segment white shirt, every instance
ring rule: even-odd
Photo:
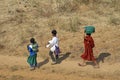
[[[52,40],[49,41],[49,44],[45,47],[50,47],[50,49],[53,53],[55,50],[55,46],[59,47],[59,42],[57,37],[53,37]]]

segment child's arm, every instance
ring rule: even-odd
[[[49,44],[47,46],[51,47],[55,45],[57,41],[56,37],[55,39],[54,37],[50,42],[49,40]]]
[[[46,46],[48,49],[50,46],[51,40],[49,41],[48,42]]]
[[[32,50],[31,45],[28,45],[28,51],[31,52]]]

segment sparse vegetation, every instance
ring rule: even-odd
[[[19,51],[19,48],[22,48],[22,50],[25,50],[21,47],[18,46],[24,46],[24,47],[28,44],[30,36],[31,37],[35,37],[39,39],[38,42],[39,42],[43,45],[40,46],[45,46],[45,44],[48,38],[50,38],[49,33],[51,29],[57,29],[59,33],[60,31],[59,37],[60,35],[62,39],[62,34],[66,34],[66,37],[72,37],[71,38],[71,40],[75,38],[72,38],[73,32],[80,32],[79,35],[77,33],[73,33],[77,35],[76,37],[78,37],[82,36],[81,31],[83,26],[90,25],[96,25],[96,28],[99,29],[99,26],[105,28],[104,25],[108,25],[111,26],[116,25],[114,26],[119,26],[120,21],[119,18],[119,9],[118,11],[119,5],[119,0],[66,0],[46,0],[42,1],[32,0],[26,1],[28,0],[24,0],[22,1],[13,1],[15,2],[9,1],[9,5],[6,9],[8,13],[1,13],[2,16],[3,14],[2,21],[0,21],[2,28],[0,32],[3,32],[0,37],[1,37],[0,43],[4,43],[6,44],[1,44],[0,47],[1,48],[5,50],[7,49],[15,53]],[[66,47],[61,43],[61,46],[66,48],[62,50],[64,51],[67,50],[69,50],[69,45]],[[71,41],[65,40],[62,42],[65,43],[69,44],[69,42]],[[80,40],[77,40],[73,42],[73,45],[78,41]],[[41,47],[41,48],[46,52],[48,51]],[[116,11],[114,15],[113,11]],[[41,40],[45,40],[43,41],[41,43]],[[67,34],[71,34],[68,36],[67,35]],[[19,47],[17,50],[16,47]],[[114,7],[117,6],[118,8]],[[6,17],[3,16],[6,15]],[[99,34],[101,33],[96,33]],[[117,8],[117,12],[116,10]]]
[[[114,25],[120,25],[120,18],[118,17],[119,18],[111,17],[110,19],[110,23]]]
[[[3,75],[0,75],[0,78],[4,79],[2,80],[7,80],[7,77]]]
[[[24,77],[19,75],[15,75],[11,76],[12,77],[8,80],[24,80]]]
[[[13,72],[18,70],[18,67],[19,66],[15,65],[11,67],[11,71]]]
[[[94,51],[95,56],[98,57],[98,55],[102,52],[108,52],[112,55],[110,56],[105,58],[105,64],[109,65],[114,63],[115,64],[119,62],[120,61],[120,57],[119,55],[120,51],[120,47],[118,43],[120,40],[120,0],[0,0],[0,32],[0,55],[9,55],[26,57],[29,55],[26,48],[29,42],[29,39],[32,37],[36,38],[37,41],[40,46],[40,50],[37,56],[44,59],[49,56],[48,55],[48,49],[45,48],[47,41],[51,39],[51,30],[55,28],[58,32],[58,36],[60,40],[60,48],[63,54],[67,52],[73,53],[69,56],[68,60],[72,61],[80,59],[80,55],[84,52],[83,44],[83,40],[84,26],[91,25],[95,26],[96,30],[96,32],[92,35],[95,41],[95,45],[98,51]],[[87,75],[93,78],[106,79],[110,80],[108,79],[115,80],[113,79],[119,80],[119,74],[120,76],[119,70],[114,72],[114,71],[109,72],[111,73],[98,72],[101,70],[97,70],[95,71],[100,73],[95,73],[91,71],[92,74],[85,73],[85,71],[81,71],[80,73],[84,73],[79,75],[83,77]],[[9,78],[5,76],[1,75],[0,74],[0,79],[4,80],[24,80],[24,77],[20,75],[14,75]],[[10,69],[9,71],[14,73],[21,70],[25,70],[28,68],[19,68],[23,66],[16,65],[15,66],[5,67],[6,69]],[[58,73],[57,69],[55,70],[50,69],[50,73]],[[49,70],[49,69],[43,67],[41,68],[44,72],[45,71]],[[4,73],[4,67],[0,68]],[[71,72],[67,72],[73,74],[75,74]],[[68,76],[67,80],[71,76]],[[102,67],[103,70],[100,71],[105,71]],[[60,73],[60,74],[64,72],[64,71]],[[72,80],[76,80],[78,79],[74,79]],[[6,75],[9,76],[9,74]],[[77,75],[77,70],[76,73]]]

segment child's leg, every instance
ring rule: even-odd
[[[59,55],[55,55],[56,59],[56,64],[58,61]]]
[[[58,54],[57,56],[56,54],[56,61],[59,57]]]
[[[83,59],[83,63],[82,64],[78,63],[79,66],[86,66],[86,60]]]
[[[30,70],[34,70],[35,69],[34,65],[30,64]]]
[[[36,68],[37,66],[37,53],[35,57],[35,63],[36,61],[35,66]]]
[[[83,59],[83,65],[86,65],[86,60]]]
[[[95,68],[99,68],[99,66],[96,60],[93,61],[95,65]]]
[[[32,63],[31,65],[30,63],[30,68],[33,67]]]
[[[55,60],[52,50],[51,52],[50,50],[49,55],[51,58],[52,62],[55,62]]]

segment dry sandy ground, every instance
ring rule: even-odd
[[[86,0],[0,0],[0,80],[120,80],[120,67],[119,69],[120,63],[120,43],[119,45],[120,39],[120,12],[119,6],[120,0],[93,0],[96,1],[104,1],[99,4],[97,4],[92,7],[92,4],[86,5],[84,3],[80,3],[79,6],[76,2],[74,3],[72,2],[77,1],[88,1]],[[90,62],[87,63],[88,65],[84,67],[80,67],[76,64],[82,60],[79,57],[83,51],[83,27],[87,25],[94,25],[96,29],[96,33],[92,35],[95,41],[96,49],[97,50],[94,50],[95,57],[97,57],[100,59],[98,61],[100,65],[100,68],[98,69],[93,68],[93,64]],[[63,54],[61,56],[59,64],[53,65],[51,65],[50,60],[46,59],[47,55],[48,49],[45,48],[46,43],[51,39],[51,37],[50,33],[51,29],[57,29],[59,38],[60,40],[60,48]],[[38,56],[38,60],[39,66],[40,67],[33,71],[29,71],[29,66],[26,61],[27,59],[26,53],[28,52],[25,46],[29,43],[29,39],[34,36],[40,46],[40,50]],[[66,54],[66,52],[71,52],[71,55]],[[102,61],[103,59],[105,59],[103,64]],[[68,1],[68,3],[67,3],[63,1]],[[54,2],[54,1],[58,1],[59,2]],[[65,4],[69,4],[68,6]],[[115,3],[110,2],[112,1]],[[76,31],[77,29],[77,32],[73,32]]]
[[[104,63],[100,63],[100,68],[98,69],[93,68],[93,66],[92,65],[88,65],[84,67],[80,67],[76,64],[80,61],[69,61],[68,59],[62,60],[60,64],[52,65],[50,64],[50,60],[46,59],[45,60],[38,57],[39,68],[33,71],[30,71],[28,66],[26,62],[26,59],[28,58],[24,57],[8,56],[0,55],[0,80],[81,80],[79,79],[86,80],[120,80],[120,76],[119,78],[120,72],[120,67],[119,69],[120,64],[118,63],[112,64]]]

